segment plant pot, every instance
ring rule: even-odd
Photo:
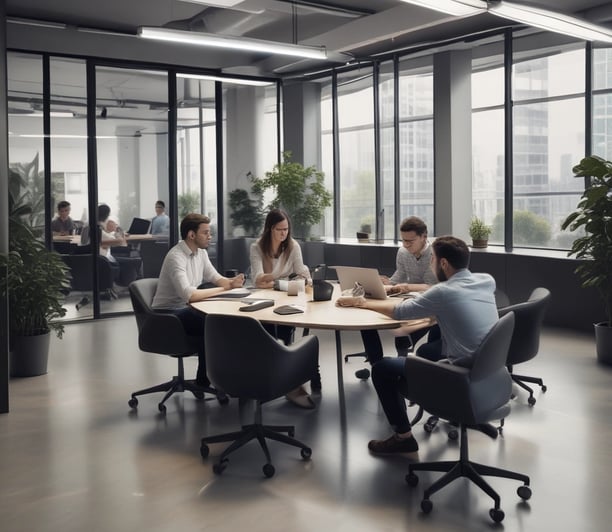
[[[50,340],[50,333],[48,333],[32,336],[16,336],[11,338],[11,347],[9,364],[11,377],[28,377],[46,374]]]
[[[475,248],[486,248],[488,245],[488,240],[484,239],[473,239],[472,242],[472,247]]]
[[[597,359],[600,364],[612,365],[612,326],[607,322],[602,322],[594,324],[595,331],[596,347]]]

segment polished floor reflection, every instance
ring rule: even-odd
[[[437,474],[420,474],[420,485],[412,489],[405,483],[406,457],[376,458],[368,455],[367,440],[390,433],[370,382],[359,382],[352,373],[364,365],[355,359],[344,366],[345,412],[339,406],[333,333],[320,332],[323,387],[317,411],[302,411],[280,398],[264,407],[264,420],[273,424],[295,423],[297,436],[313,448],[312,461],[302,461],[298,450],[278,444],[270,444],[277,475],[268,480],[262,475],[263,456],[254,442],[235,454],[222,476],[213,475],[212,464],[221,447],[212,447],[212,456],[204,462],[199,455],[200,436],[233,430],[239,423],[235,399],[226,406],[181,395],[170,400],[165,418],[157,412],[157,396],[142,397],[137,413],[131,413],[127,404],[131,391],[165,380],[176,371],[173,359],[139,352],[133,316],[67,325],[64,340],[53,339],[48,375],[10,381],[11,413],[0,416],[0,528],[5,532],[30,531],[161,531],[180,530],[319,531],[327,528],[339,531],[469,531],[497,528],[488,517],[491,500],[463,478],[432,497],[434,508],[430,515],[420,513],[422,490]],[[549,390],[536,393],[537,405],[529,407],[521,391],[506,422],[504,437],[494,441],[480,433],[470,432],[471,459],[525,472],[531,476],[533,496],[527,505],[516,496],[517,482],[500,479],[490,480],[501,496],[506,517],[500,528],[512,531],[608,531],[612,516],[609,494],[612,463],[612,370],[596,365],[592,336],[557,330],[545,330],[540,355],[521,372],[543,376]],[[442,427],[429,435],[417,426],[421,460],[457,457],[458,445],[448,440]],[[346,353],[360,348],[359,334],[346,332],[342,338]],[[187,360],[187,373],[194,374],[196,360]],[[383,338],[390,353],[393,345],[390,335]]]

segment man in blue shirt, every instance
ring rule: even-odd
[[[432,245],[431,267],[440,282],[414,298],[397,303],[387,300],[369,300],[362,297],[345,296],[338,299],[337,305],[365,308],[380,312],[394,319],[403,320],[434,317],[439,325],[441,336],[439,357],[448,363],[464,366],[470,366],[472,356],[486,335],[499,318],[495,301],[495,280],[488,274],[473,274],[468,269],[470,252],[464,241],[451,236],[444,236],[436,239]],[[418,451],[418,444],[412,434],[406,410],[405,400],[400,391],[404,386],[405,358],[384,358],[373,366],[372,379],[388,421],[395,431],[391,437],[385,440],[373,440],[367,445],[373,454],[409,453]]]
[[[152,218],[150,231],[152,235],[167,235],[169,232],[169,217],[165,213],[165,204],[162,200],[158,200],[155,205],[156,216]]]

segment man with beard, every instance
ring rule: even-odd
[[[404,300],[398,304],[389,300],[372,300],[361,297],[343,296],[337,300],[337,306],[350,306],[374,310],[394,319],[401,320],[435,317],[442,337],[438,343],[440,362],[470,367],[473,354],[498,319],[495,297],[495,281],[489,274],[471,273],[468,269],[470,253],[465,242],[452,236],[444,236],[436,239],[432,245],[431,267],[440,282],[413,299]],[[400,391],[406,386],[404,376],[405,358],[384,358],[372,368],[372,380],[387,418],[394,431],[393,435],[385,440],[371,440],[368,445],[369,450],[374,454],[411,453],[418,451],[418,444],[412,434],[406,410],[405,400]]]

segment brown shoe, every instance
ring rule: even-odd
[[[377,454],[416,453],[419,448],[416,439],[412,436],[408,438],[399,438],[395,432],[392,436],[385,440],[373,440],[368,443],[368,448],[372,453]]]

